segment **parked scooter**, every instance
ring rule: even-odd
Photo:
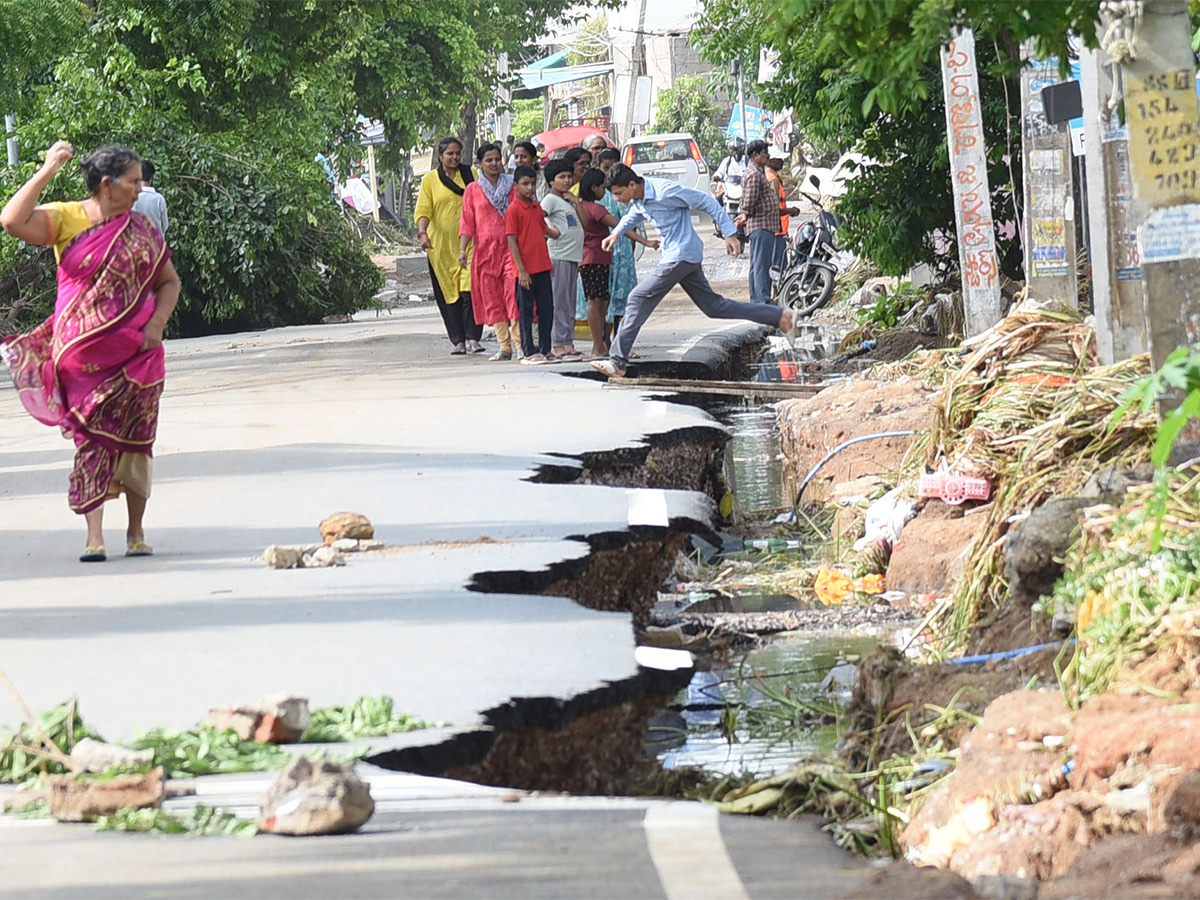
[[[718,175],[713,177],[712,184],[712,190],[715,198],[730,217],[736,219],[739,213],[740,205],[743,194],[742,179],[742,174],[734,174],[723,177]],[[721,233],[719,228],[714,221],[715,234],[720,237]],[[744,244],[746,240],[739,229],[739,238]]]
[[[822,196],[800,191],[818,208],[817,217],[800,225],[789,242],[781,265],[770,269],[773,301],[780,306],[788,306],[797,317],[807,317],[825,305],[832,295],[838,268],[833,258],[838,251],[836,244],[836,232],[842,220],[827,209],[827,203]],[[820,179],[813,174],[809,179],[820,190]]]

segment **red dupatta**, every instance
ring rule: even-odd
[[[80,446],[92,441],[113,452],[151,453],[157,427],[158,405],[165,375],[163,347],[142,352],[142,330],[155,311],[156,299],[153,287],[170,254],[159,232],[144,215],[127,212],[88,230],[73,239],[64,252],[58,270],[58,293],[54,314],[30,333],[6,338],[0,347],[24,406],[40,422],[59,427]]]

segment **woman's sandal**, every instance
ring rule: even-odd
[[[510,352],[500,351],[489,357],[489,361],[507,361],[512,359],[512,353]]]
[[[79,558],[79,562],[102,562],[107,560],[105,546],[86,546],[84,552]]]
[[[449,353],[452,355],[465,355],[467,352],[465,345],[461,344],[456,344]]]
[[[145,557],[153,555],[153,549],[149,544],[144,541],[135,541],[127,544],[126,557]]]

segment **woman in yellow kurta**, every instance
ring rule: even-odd
[[[434,295],[455,355],[486,351],[480,343],[482,324],[476,318],[472,303],[469,262],[466,269],[459,265],[459,231],[465,187],[474,180],[470,168],[461,166],[462,144],[456,137],[446,137],[437,144],[438,166],[423,177],[415,210],[420,246],[426,251]]]

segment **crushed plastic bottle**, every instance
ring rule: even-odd
[[[787,550],[800,550],[802,545],[799,540],[794,540],[775,538],[768,539],[744,539],[743,544],[743,550],[767,550],[773,552],[777,552]]]

